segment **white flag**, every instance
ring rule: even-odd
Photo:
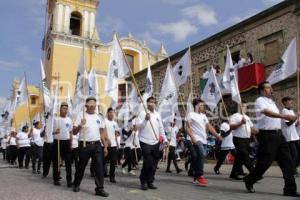
[[[98,82],[95,70],[93,67],[89,74],[88,80],[89,84],[89,96],[92,96],[96,98],[97,99],[99,99],[99,95]]]
[[[290,43],[288,47],[284,53],[280,61],[275,68],[275,69],[270,75],[267,79],[268,83],[269,81],[272,85],[286,79],[287,78],[291,76],[297,72],[297,57],[296,46],[297,46],[296,42],[297,42],[295,37]]]
[[[70,87],[67,87],[67,99],[66,99],[68,106],[68,115],[72,117],[73,115],[73,107],[71,93],[70,89],[71,91]]]
[[[192,93],[190,93],[188,97],[187,104],[187,108],[186,113],[187,111],[186,115],[190,114],[189,113],[194,111],[192,101],[193,101],[192,98]]]
[[[28,102],[28,97],[29,99],[26,83],[26,78],[24,77],[21,82],[17,91],[15,99],[15,103],[14,110],[21,105]]]
[[[213,111],[217,105],[221,98],[219,85],[215,76],[214,70],[211,69],[209,73],[208,80],[203,91],[202,96],[201,94],[201,99],[207,104],[211,111]]]
[[[38,122],[42,121],[40,120],[41,118],[41,116],[39,112],[37,112],[34,116],[33,121],[32,119],[32,123]]]
[[[174,79],[177,87],[178,87],[184,84],[187,80],[188,76],[190,76],[191,72],[190,52],[190,49],[188,49],[188,50],[185,54],[179,61],[175,66],[173,69]]]
[[[147,75],[146,79],[146,83],[145,94],[144,92],[143,97],[144,101],[146,101],[149,97],[153,96],[153,84],[152,77],[151,68],[149,63],[148,61]]]
[[[161,91],[160,95],[158,111],[160,114],[164,122],[164,123],[168,123],[172,121],[174,118],[174,114],[176,110],[176,107],[178,107],[177,100],[178,95],[177,94],[177,89],[174,80],[172,72],[170,63],[169,62],[166,72]]]
[[[232,100],[239,104],[241,104],[241,99],[239,90],[237,77],[236,74],[235,67],[234,67],[229,46],[227,46],[227,53],[225,70],[223,76],[223,85],[224,85],[226,89],[230,89],[232,97]]]
[[[41,71],[42,88],[43,94],[43,98],[44,102],[45,110],[46,113],[50,112],[52,104],[51,95],[49,90],[47,86],[46,77],[43,64],[41,59],[40,63]]]

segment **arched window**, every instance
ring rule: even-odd
[[[132,70],[134,69],[134,56],[127,54],[125,54],[127,59],[128,63]]]
[[[70,33],[73,35],[81,36],[81,27],[82,17],[80,13],[78,12],[73,12],[71,13],[70,22]]]

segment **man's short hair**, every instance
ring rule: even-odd
[[[200,103],[205,103],[199,98],[195,99],[194,99],[192,103],[193,105],[194,110],[196,106],[196,105]]]
[[[68,103],[64,102],[62,102],[60,106],[60,108],[64,107],[68,107]]]
[[[282,101],[283,104],[287,102],[288,101],[293,100],[293,98],[288,96],[284,97],[283,97],[281,101]]]
[[[258,86],[258,92],[260,95],[261,91],[265,90],[264,89],[266,84],[271,84],[267,81],[265,81],[261,82]]]
[[[90,101],[95,101],[96,103],[96,98],[94,97],[89,97],[86,99],[86,103],[88,103]]]
[[[110,106],[107,110],[107,114],[108,113],[112,111],[113,111],[115,110],[111,107]]]
[[[147,103],[151,101],[149,100],[153,100],[156,101],[155,97],[152,96],[147,99]]]

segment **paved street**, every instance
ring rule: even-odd
[[[117,172],[117,184],[112,184],[106,180],[105,184],[105,188],[111,195],[106,199],[119,200],[139,200],[179,200],[186,199],[190,200],[203,199],[207,200],[212,199],[216,200],[220,199],[225,200],[231,199],[248,200],[264,200],[275,200],[296,199],[282,196],[283,179],[281,177],[281,173],[278,167],[274,167],[270,168],[261,182],[255,185],[256,193],[252,194],[246,193],[243,182],[239,181],[232,181],[227,178],[232,165],[223,165],[221,169],[222,175],[214,175],[212,171],[213,164],[206,164],[205,167],[206,176],[209,181],[209,185],[204,188],[197,185],[193,184],[191,178],[187,177],[185,173],[179,175],[175,174],[168,174],[164,173],[164,163],[161,163],[156,178],[155,185],[160,188],[156,190],[140,191],[139,186],[138,176],[126,175],[122,175],[119,168]],[[10,167],[0,160],[0,200],[53,200],[63,199],[68,200],[91,199],[98,199],[103,197],[94,196],[94,181],[89,175],[89,170],[86,170],[86,175],[81,185],[81,191],[75,194],[71,189],[66,187],[66,183],[63,176],[62,186],[53,186],[51,177],[42,180],[41,175],[33,175],[30,170],[14,168]],[[300,184],[300,177],[297,180],[298,187]]]

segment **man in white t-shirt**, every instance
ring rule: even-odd
[[[41,172],[41,165],[43,157],[42,152],[43,154],[43,149],[44,141],[42,136],[41,135],[42,127],[42,123],[39,121],[37,121],[33,123],[32,136],[33,143],[32,146],[32,167],[34,175],[36,173],[40,174]],[[36,169],[36,161],[38,158],[38,165]]]
[[[285,140],[281,130],[281,119],[293,122],[297,120],[296,116],[288,114],[280,114],[278,108],[275,103],[272,99],[272,92],[273,92],[271,84],[266,81],[260,84],[258,88],[260,95],[255,102],[255,108],[257,121],[257,125],[256,125],[259,130],[258,136],[259,148],[257,158],[257,162],[255,167],[244,179],[245,185],[247,190],[251,193],[255,192],[253,186],[257,181],[261,179],[263,175],[266,171],[271,165],[274,159],[276,160],[282,171],[285,183],[284,187],[283,192],[285,196],[300,196],[297,192],[297,186],[295,181],[294,172],[294,167],[293,163],[287,142]]]
[[[142,151],[143,159],[143,164],[140,176],[141,190],[153,189],[157,189],[157,187],[153,185],[155,179],[155,175],[157,166],[159,159],[159,137],[162,137],[164,141],[164,145],[168,143],[164,133],[164,129],[161,117],[159,113],[155,110],[156,104],[156,99],[153,97],[149,97],[147,100],[147,114],[145,111],[141,111],[137,119],[136,125],[139,131],[139,138]]]
[[[238,112],[230,116],[230,128],[232,129],[233,141],[234,144],[236,149],[236,154],[233,166],[230,177],[236,179],[240,179],[239,177],[243,164],[247,168],[249,172],[253,170],[253,166],[249,155],[249,147],[251,134],[257,134],[258,130],[254,128],[254,126],[250,118],[246,115],[247,110],[247,106],[248,106],[246,102],[242,102],[242,114]],[[237,111],[240,106],[236,105],[236,109]]]
[[[204,172],[203,170],[204,166],[204,159],[206,155],[207,139],[207,130],[219,140],[222,140],[222,137],[218,134],[214,128],[209,122],[208,118],[205,114],[205,104],[202,100],[198,99],[194,99],[193,102],[194,112],[190,112],[187,117],[187,132],[191,139],[192,144],[194,149],[196,153],[196,157],[194,158],[192,162],[193,162],[192,166],[194,167],[194,181],[197,181],[200,186],[205,186],[209,183],[208,182],[203,176]]]
[[[300,140],[299,136],[297,132],[297,127],[298,120],[296,121],[281,120],[282,126],[282,132],[288,144],[290,151],[292,159],[293,159],[295,171],[295,175],[297,175],[297,166],[299,165],[300,151]],[[293,106],[293,99],[290,97],[286,97],[282,98],[282,103],[284,107],[281,113],[283,114],[287,114],[296,116],[292,108]]]
[[[117,152],[118,148],[117,137],[120,133],[119,134],[119,129],[118,125],[114,120],[114,111],[112,108],[108,108],[107,113],[107,117],[105,120],[105,124],[107,132],[108,137],[110,141],[110,145],[108,148],[108,155],[106,158],[106,162],[109,163],[110,163],[110,167],[109,174],[110,182],[115,183],[116,183],[115,176],[115,170],[117,163]]]
[[[54,185],[60,186],[60,178],[59,180],[60,174],[60,162],[60,158],[61,158],[65,161],[66,173],[67,186],[70,187],[72,186],[72,168],[71,163],[72,163],[71,140],[71,136],[73,128],[73,124],[72,120],[68,117],[67,118],[68,110],[68,104],[64,102],[60,104],[60,116],[55,118],[54,119],[54,124],[53,128],[54,132],[54,136],[53,159],[53,177]]]
[[[92,97],[86,98],[86,111],[79,114],[74,125],[73,134],[79,134],[79,159],[78,168],[76,169],[75,178],[73,184],[73,192],[79,192],[80,190],[79,186],[80,186],[84,173],[86,166],[90,158],[92,158],[94,177],[96,186],[95,191],[98,196],[108,197],[110,195],[104,191],[104,159],[103,155],[106,157],[108,153],[108,149],[107,148],[110,143],[106,131],[104,118],[95,112],[96,106],[96,98]]]

